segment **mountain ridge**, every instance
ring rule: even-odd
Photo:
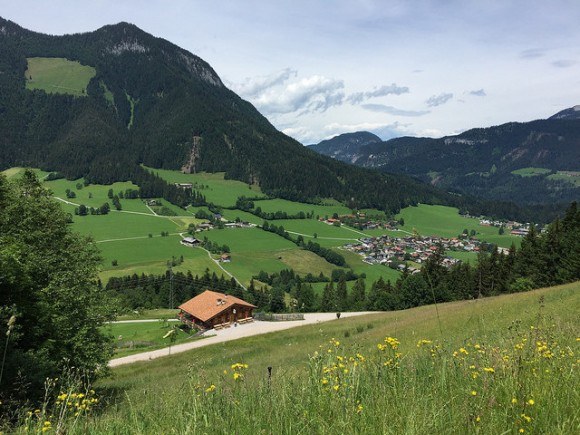
[[[559,176],[561,172],[574,173],[580,170],[580,120],[573,118],[569,113],[580,113],[574,107],[560,112],[548,119],[521,123],[511,122],[496,126],[470,129],[458,135],[435,138],[402,137],[365,145],[345,160],[360,166],[374,168],[389,172],[410,175],[443,188],[478,196],[491,200],[515,201],[521,204],[554,203],[576,200],[580,192],[573,180]],[[513,172],[528,168],[545,168],[544,174],[534,173],[533,177],[522,177]],[[335,148],[327,151],[326,155],[342,157],[343,151]]]
[[[372,207],[394,212],[402,207],[419,202],[455,204],[457,199],[435,188],[406,177],[383,175],[368,170],[354,168],[318,154],[280,132],[249,103],[224,86],[218,74],[204,60],[166,40],[151,35],[128,23],[103,26],[96,31],[62,36],[46,35],[30,31],[4,19],[0,19],[0,104],[0,130],[6,132],[0,139],[0,166],[35,166],[51,171],[58,171],[71,179],[83,177],[90,182],[108,183],[130,179],[141,164],[155,168],[178,170],[185,167],[192,171],[225,172],[227,177],[250,183],[259,183],[263,191],[282,198],[316,201],[322,198],[334,198],[355,207]],[[80,97],[26,89],[24,72],[30,57],[63,58],[96,68],[96,73],[86,87],[86,94]]]

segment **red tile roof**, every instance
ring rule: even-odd
[[[255,308],[257,307],[244,301],[236,297],[216,292],[207,289],[206,291],[182,304],[178,308],[204,322],[214,317],[225,310],[235,305],[251,308]]]

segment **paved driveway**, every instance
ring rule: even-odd
[[[206,332],[208,337],[201,340],[197,340],[190,343],[184,343],[165,348],[114,359],[109,362],[109,367],[115,367],[140,361],[146,361],[170,355],[187,351],[193,349],[218,343],[234,340],[241,338],[273,332],[316,323],[336,320],[336,313],[306,313],[302,321],[281,321],[277,322],[257,321],[250,323],[216,331],[212,330]],[[373,312],[349,312],[340,314],[342,318],[369,314]]]

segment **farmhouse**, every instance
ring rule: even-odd
[[[189,190],[193,189],[193,184],[191,183],[174,183],[176,187],[178,187],[185,190]]]
[[[207,290],[179,306],[180,312],[178,315],[180,320],[189,326],[205,329],[228,327],[232,323],[245,323],[253,320],[252,316],[253,310],[257,307],[236,297],[208,290]]]
[[[199,240],[193,237],[186,237],[182,239],[180,243],[186,246],[191,247],[199,246],[201,243]]]

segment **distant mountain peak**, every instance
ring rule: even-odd
[[[360,132],[344,133],[327,140],[322,141],[315,145],[311,145],[310,148],[319,153],[325,155],[347,162],[354,163],[361,148],[370,144],[383,142],[380,138],[374,134],[367,131],[358,131]]]
[[[580,119],[580,105],[576,105],[572,107],[561,111],[550,117],[549,119]]]

